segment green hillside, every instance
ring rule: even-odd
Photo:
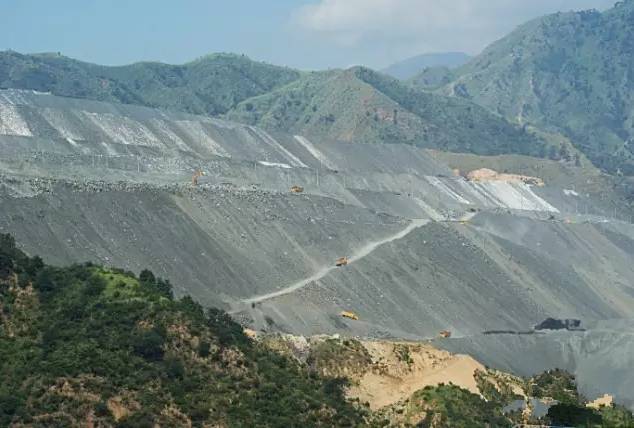
[[[614,8],[602,13],[595,11],[560,13],[537,19],[523,25],[506,37],[494,43],[481,54],[464,66],[451,72],[457,77],[442,89],[444,93],[471,100],[519,124],[532,124],[545,129],[562,133],[596,165],[613,173],[620,171],[627,175],[634,175],[634,49],[634,0],[618,2]]]
[[[0,398],[0,426],[67,427],[97,426],[101,427],[206,426],[230,427],[355,426],[363,422],[362,412],[344,399],[341,381],[323,378],[306,370],[294,360],[284,357],[250,341],[225,313],[212,309],[205,311],[189,298],[173,300],[169,284],[144,271],[138,278],[130,273],[87,264],[61,268],[46,267],[39,258],[29,258],[19,251],[9,235],[0,235]]]
[[[0,88],[32,89],[57,95],[148,106],[182,111],[199,114],[217,115],[223,113],[244,99],[268,92],[298,78],[300,73],[294,70],[253,61],[244,56],[229,54],[213,54],[183,65],[173,65],[147,62],[115,67],[100,66],[75,60],[56,54],[24,55],[10,51],[0,52]]]
[[[367,143],[383,142],[412,144],[423,147],[485,155],[505,153],[519,153],[539,156],[545,152],[545,143],[541,140],[470,102],[419,91],[395,79],[362,67],[356,67],[352,69],[310,73],[283,87],[266,94],[243,101],[226,115],[230,119],[275,130],[297,133],[310,137],[348,142]]]

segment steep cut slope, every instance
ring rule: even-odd
[[[426,68],[435,67],[446,67],[451,68],[460,66],[467,62],[470,57],[466,54],[462,52],[446,52],[442,53],[431,53],[419,55],[397,62],[381,70],[381,72],[398,79],[406,80],[411,78]]]
[[[267,94],[244,101],[227,115],[231,119],[269,129],[289,131],[324,140],[364,143],[403,143],[446,150],[482,154],[517,153],[537,155],[544,150],[544,142],[469,102],[417,91],[398,81],[365,68],[359,67],[346,70],[312,73],[284,87]]]
[[[520,124],[533,124],[562,132],[599,167],[612,172],[620,171],[627,175],[634,175],[634,115],[634,60],[632,56],[634,33],[634,1],[626,0],[616,4],[614,8],[602,13],[595,11],[561,13],[540,18],[523,25],[506,37],[494,43],[481,54],[453,73],[457,76],[442,92],[471,100]]]
[[[632,277],[632,227],[605,228],[590,224],[569,225],[544,220],[538,221],[504,215],[480,214],[465,224],[434,222],[415,230],[400,240],[380,247],[363,259],[342,270],[337,270],[290,294],[281,295],[244,309],[245,317],[259,328],[268,328],[265,316],[283,329],[291,329],[305,334],[345,331],[364,337],[388,327],[402,337],[415,338],[435,337],[441,330],[448,329],[458,336],[469,336],[488,330],[527,330],[548,317],[582,319],[586,321],[627,317],[634,303]],[[351,310],[360,316],[360,321],[348,321],[337,317],[342,310]]]
[[[192,113],[215,115],[223,113],[244,99],[264,93],[297,79],[301,73],[291,69],[255,62],[244,56],[229,54],[219,54],[211,55],[183,65],[172,65],[148,62],[116,67],[100,66],[75,60],[56,54],[23,55],[10,51],[0,52],[0,88],[29,89],[64,96],[142,105],[183,111]]]
[[[420,426],[429,427],[502,427],[521,425],[541,426],[556,423],[566,426],[582,426],[565,418],[591,418],[597,423],[584,426],[630,427],[632,419],[631,412],[621,406],[612,406],[609,395],[605,407],[593,412],[585,407],[596,395],[585,396],[579,393],[575,376],[561,370],[549,370],[531,377],[520,377],[488,368],[466,355],[456,355],[436,349],[428,343],[382,340],[367,340],[325,335],[307,337],[288,335],[268,335],[256,334],[255,339],[283,354],[294,358],[322,375],[346,378],[349,384],[346,395],[370,407],[374,424],[386,427]],[[557,419],[557,401],[566,407]]]

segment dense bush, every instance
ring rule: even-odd
[[[418,401],[423,408],[427,409],[427,415],[420,425],[426,427],[436,426],[457,427],[501,427],[510,426],[510,421],[501,415],[494,403],[483,400],[480,396],[451,384],[447,385],[441,384],[435,387],[429,386],[418,392],[410,399],[414,404]]]
[[[529,395],[539,398],[552,398],[561,403],[577,404],[583,401],[583,397],[578,394],[577,389],[576,381],[574,376],[567,372],[559,369],[553,369],[537,375],[530,379],[529,384]]]
[[[560,426],[592,426],[596,424],[601,424],[602,420],[601,415],[591,409],[585,407],[572,404],[566,404],[560,403],[550,408],[547,415],[552,424]]]

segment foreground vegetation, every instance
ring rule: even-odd
[[[0,425],[56,427],[85,426],[90,421],[99,426],[141,427],[216,424],[220,426],[354,426],[363,422],[363,413],[345,400],[340,382],[320,377],[303,369],[294,361],[254,344],[243,335],[242,329],[223,312],[213,309],[205,311],[189,298],[172,299],[170,284],[145,271],[138,278],[128,272],[105,269],[88,264],[59,268],[45,266],[39,258],[29,258],[17,249],[12,239],[6,235],[0,237],[0,419]]]

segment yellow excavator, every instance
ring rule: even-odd
[[[349,261],[347,256],[343,256],[345,257],[341,257],[336,260],[335,265],[338,267],[342,267],[348,265]]]
[[[343,311],[339,314],[343,317],[346,318],[353,320],[359,320],[359,318],[355,313],[347,311]]]

